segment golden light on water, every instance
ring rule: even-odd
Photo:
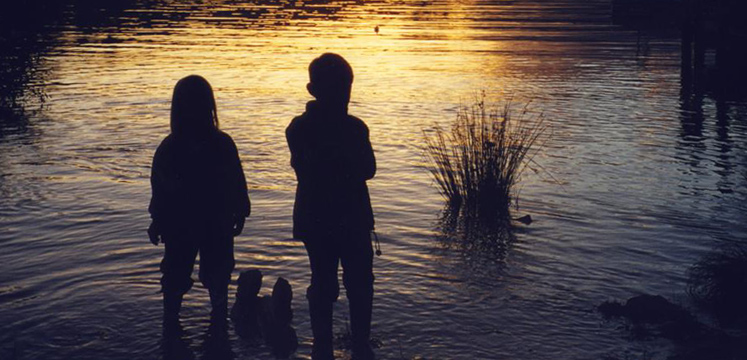
[[[203,75],[214,85],[219,101],[238,102],[241,96],[249,103],[259,98],[282,98],[286,101],[301,101],[309,98],[304,87],[307,80],[306,68],[311,59],[324,52],[337,52],[346,57],[353,66],[356,74],[354,106],[359,98],[371,103],[394,99],[437,98],[448,92],[449,96],[465,97],[477,87],[495,87],[490,82],[476,87],[475,82],[485,82],[479,74],[500,74],[504,58],[495,54],[502,52],[500,43],[477,40],[481,31],[468,18],[474,14],[464,9],[470,5],[455,1],[421,9],[406,7],[383,11],[375,6],[363,6],[340,10],[331,20],[322,15],[308,20],[291,20],[297,11],[314,11],[306,8],[290,12],[287,26],[276,26],[273,19],[256,19],[246,22],[231,16],[224,18],[211,14],[187,17],[181,27],[158,28],[156,21],[153,29],[134,28],[99,36],[113,41],[101,44],[75,32],[67,33],[67,41],[74,44],[72,51],[99,54],[80,62],[74,57],[60,65],[64,71],[76,75],[66,81],[86,83],[88,88],[111,91],[112,84],[137,87],[138,91],[127,95],[142,97],[144,102],[168,98],[171,87],[179,78],[192,73]],[[90,76],[87,69],[96,69],[96,76]],[[112,68],[117,70],[102,73],[100,69]],[[218,8],[212,12],[238,10]],[[222,112],[230,114],[231,104]],[[380,30],[378,34],[373,30],[377,25]]]

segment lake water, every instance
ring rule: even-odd
[[[718,242],[745,238],[747,102],[681,89],[679,40],[672,36],[649,36],[611,24],[609,1],[560,0],[472,1],[166,1],[117,3],[116,8],[99,11],[66,7],[18,51],[29,58],[24,115],[0,121],[0,359],[149,359],[163,357],[158,265],[163,249],[147,242],[150,163],[156,147],[168,133],[169,102],[174,83],[193,72],[207,78],[215,89],[222,128],[236,139],[254,207],[243,234],[236,239],[237,271],[257,267],[265,273],[265,293],[279,275],[288,278],[294,289],[295,325],[302,343],[296,357],[308,360],[311,335],[304,292],[310,275],[303,245],[290,239],[295,182],[283,130],[311,97],[305,91],[307,63],[324,51],[338,52],[350,60],[356,75],[350,111],[368,123],[379,166],[378,175],[369,184],[384,255],[375,259],[376,285],[373,336],[381,341],[380,359],[584,359],[665,358],[671,346],[661,341],[632,342],[618,323],[603,321],[594,307],[601,302],[646,293],[661,294],[686,304],[687,269]],[[553,136],[535,160],[545,169],[522,178],[519,215],[530,214],[536,222],[519,228],[504,255],[449,246],[440,234],[438,219],[444,204],[422,162],[422,129],[453,122],[457,108],[481,91],[497,102],[510,98],[544,114]],[[210,358],[204,346],[210,304],[205,290],[197,284],[186,298],[183,319],[186,346],[199,358]],[[266,349],[253,347],[231,334],[229,346],[237,359],[271,358]],[[343,295],[334,312],[337,332],[345,328],[347,303]]]

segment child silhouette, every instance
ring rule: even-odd
[[[303,241],[309,257],[311,269],[311,283],[307,290],[313,336],[312,360],[333,359],[332,334],[332,308],[339,294],[338,263],[342,263],[344,284],[350,308],[350,317],[353,345],[353,359],[372,359],[374,355],[369,342],[374,278],[372,269],[373,255],[370,233],[375,225],[366,181],[375,176],[376,164],[369,138],[369,130],[363,121],[347,113],[353,79],[352,67],[338,54],[326,53],[312,61],[309,67],[310,81],[307,86],[309,93],[317,99],[308,103],[303,114],[293,119],[285,132],[291,154],[291,163],[298,180],[293,217],[293,236]]]
[[[152,219],[148,232],[151,241],[155,246],[161,241],[165,246],[164,256],[160,266],[164,313],[164,332],[179,327],[179,313],[183,296],[191,287],[193,283],[191,276],[197,254],[200,254],[199,279],[209,291],[212,308],[211,319],[213,324],[225,325],[227,314],[227,293],[234,265],[233,238],[242,232],[245,219],[250,214],[250,202],[247,194],[246,181],[235,144],[229,135],[219,130],[217,112],[213,91],[209,83],[200,76],[192,75],[179,80],[174,89],[171,107],[171,133],[161,142],[154,156],[151,175],[152,195],[149,209]]]

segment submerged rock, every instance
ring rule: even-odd
[[[637,322],[660,323],[671,321],[678,321],[690,319],[691,315],[684,309],[677,305],[673,304],[661,296],[657,295],[641,295],[632,298],[627,301],[625,305],[625,309],[628,317],[633,321]]]
[[[655,323],[659,323],[678,320],[690,316],[689,313],[678,305],[673,304],[661,296],[657,295],[640,295],[628,299],[624,305],[618,302],[610,301],[604,303],[598,306],[598,310],[606,317],[624,317],[634,322]]]
[[[702,333],[702,325],[685,309],[678,305],[672,303],[659,295],[640,295],[628,299],[624,305],[615,301],[606,302],[598,306],[598,311],[608,318],[621,317],[630,321],[633,325],[632,331],[642,337],[649,335],[656,335],[675,340],[682,340],[697,336]]]
[[[628,299],[624,304],[614,301],[605,302],[598,306],[598,311],[607,318],[622,318],[628,320],[631,326],[627,327],[630,331],[634,338],[640,339],[654,337],[660,337],[672,340],[677,346],[676,354],[669,356],[667,360],[722,360],[747,359],[747,333],[727,333],[721,329],[709,327],[701,323],[686,309],[669,301],[661,296],[655,295],[640,295]]]

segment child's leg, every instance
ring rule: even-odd
[[[361,348],[370,350],[369,343],[372,308],[374,275],[373,274],[373,251],[369,231],[351,231],[345,239],[341,239],[341,259],[343,270],[343,279],[350,308],[350,318],[354,349]]]
[[[338,264],[337,245],[329,238],[318,237],[303,241],[310,260],[311,274],[311,284],[307,290],[307,297],[309,306],[312,329],[314,337],[312,359],[332,359],[333,355],[332,336],[333,338],[332,323],[333,305],[339,294],[339,286],[337,276]]]
[[[200,263],[199,276],[200,280],[209,291],[213,311],[211,313],[212,320],[225,321],[227,317],[228,287],[231,280],[231,275],[235,265],[233,246],[233,237],[229,235],[221,235],[210,238],[206,238],[200,248]]]
[[[161,281],[162,289],[164,296],[164,321],[171,324],[178,323],[178,319],[183,295],[192,287],[193,281],[191,276],[198,249],[194,240],[188,237],[170,236],[164,236],[164,242],[165,248],[164,257],[160,265],[160,269],[162,273]]]

